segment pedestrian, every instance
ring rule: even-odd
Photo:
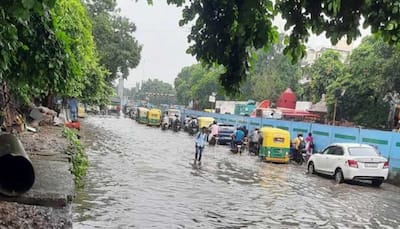
[[[76,99],[76,97],[75,99],[74,97],[69,100],[69,106],[71,117],[71,121],[73,122],[77,120],[78,103]]]
[[[201,159],[203,150],[204,150],[205,144],[207,140],[207,129],[208,128],[204,127],[197,133],[195,141],[195,150],[196,148],[195,155],[195,164],[197,160],[200,164],[201,163]]]
[[[306,148],[307,156],[309,156],[313,154],[314,144],[313,140],[312,133],[309,133],[305,140],[306,142]]]

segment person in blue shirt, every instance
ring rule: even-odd
[[[231,149],[235,149],[236,145],[238,144],[242,144],[244,139],[245,135],[244,131],[240,128],[236,128],[238,129],[232,134]]]
[[[76,121],[77,119],[78,103],[76,99],[76,97],[75,99],[74,97],[69,100],[69,106],[71,117],[71,121]]]
[[[195,143],[196,152],[195,155],[195,163],[197,160],[200,164],[201,162],[202,152],[203,152],[205,144],[207,140],[207,129],[208,128],[204,127],[196,134]]]

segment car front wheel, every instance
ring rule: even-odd
[[[339,167],[335,172],[335,180],[337,184],[343,183],[344,180],[342,171]]]

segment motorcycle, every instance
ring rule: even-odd
[[[303,163],[307,163],[310,156],[308,155],[306,150],[304,149],[303,149],[298,152],[295,153],[298,154],[294,156],[293,161],[295,161],[298,165],[302,165]]]
[[[161,126],[162,131],[163,130],[167,130],[169,128],[169,124],[167,123],[162,123]]]
[[[243,145],[243,141],[237,143],[233,143],[233,148],[231,148],[231,152],[234,153],[239,153],[241,155],[244,150]]]
[[[181,124],[179,120],[177,119],[173,121],[172,125],[172,129],[176,132],[178,132],[181,128]]]
[[[198,127],[197,121],[196,119],[192,119],[189,124],[188,131],[189,134],[192,135],[193,135],[199,131],[199,125]]]
[[[249,153],[258,156],[259,150],[259,148],[260,146],[258,142],[249,142]]]
[[[208,140],[209,144],[209,145],[214,146],[216,145],[217,139],[217,135],[213,135],[213,137],[212,135],[209,141]]]

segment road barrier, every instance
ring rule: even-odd
[[[17,196],[22,194],[26,192],[33,186],[35,178],[34,168],[33,168],[32,164],[21,143],[16,136],[9,134],[2,134],[0,137],[0,193],[4,195],[11,196]]]

